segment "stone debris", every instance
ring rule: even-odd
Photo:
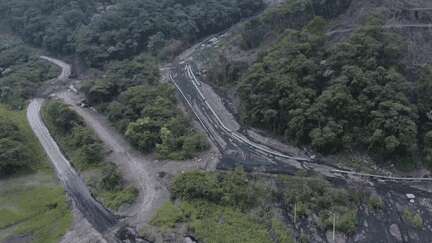
[[[402,242],[402,236],[398,225],[396,224],[392,224],[389,229],[390,233],[398,242]]]
[[[410,199],[415,199],[415,195],[413,194],[406,194],[407,198]]]

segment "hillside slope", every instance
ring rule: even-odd
[[[226,102],[240,117],[244,125],[261,128],[289,143],[308,147],[323,154],[349,154],[341,159],[354,162],[366,168],[369,160],[398,164],[400,168],[411,169],[430,165],[430,145],[429,138],[431,127],[429,116],[431,102],[426,97],[432,93],[430,82],[430,67],[432,52],[429,42],[432,32],[430,3],[426,1],[335,1],[313,1],[314,5],[308,5],[303,1],[290,0],[269,9],[258,17],[225,34],[216,45],[205,49],[194,57],[207,80],[227,96]],[[366,152],[371,157],[365,158]],[[386,78],[380,80],[379,75]]]

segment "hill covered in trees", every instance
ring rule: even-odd
[[[378,19],[372,20],[348,40],[329,49],[323,48],[325,40],[325,29],[322,20],[316,19],[302,31],[289,33],[269,51],[265,53],[241,80],[241,98],[243,102],[243,118],[245,122],[268,129],[278,134],[285,134],[286,138],[299,144],[310,144],[320,152],[329,153],[360,146],[385,157],[400,158],[409,160],[422,142],[418,138],[426,139],[426,134],[419,134],[419,128],[426,126],[419,118],[419,107],[430,107],[431,103],[421,98],[415,102],[411,98],[420,96],[417,92],[432,92],[425,81],[419,81],[419,86],[417,90],[409,87],[402,67],[398,65],[398,59],[404,45],[397,35],[383,31],[379,27]],[[431,129],[430,125],[426,130]]]
[[[5,17],[5,22],[28,43],[45,48],[56,54],[77,54],[90,65],[99,67],[108,60],[125,58],[143,51],[162,54],[164,56],[171,56],[176,54],[184,47],[202,37],[223,30],[241,19],[252,15],[263,7],[263,2],[259,0],[165,0],[158,1],[148,0],[128,0],[124,1],[110,0],[63,0],[59,1],[47,0],[20,0],[14,1],[0,0],[0,15]]]
[[[231,41],[226,42],[213,60],[209,62],[208,78],[214,84],[227,90],[237,89],[239,97],[239,114],[244,125],[261,128],[271,132],[288,142],[301,146],[308,146],[323,154],[359,151],[368,153],[380,161],[399,161],[401,165],[412,168],[422,163],[431,167],[431,102],[432,88],[431,65],[410,65],[406,64],[421,39],[416,42],[397,30],[382,27],[389,24],[390,12],[392,5],[394,13],[398,11],[395,6],[388,3],[378,3],[342,1],[313,1],[309,4],[300,0],[293,0],[284,2],[241,26]],[[344,20],[356,28],[334,37],[328,34],[330,28],[340,29]],[[369,8],[373,5],[381,5],[386,6],[369,12],[360,14],[352,9],[351,5]],[[350,23],[346,11],[354,15]]]

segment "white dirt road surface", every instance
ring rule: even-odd
[[[79,97],[67,91],[56,94],[60,98],[81,116],[89,127],[93,129],[96,134],[111,151],[111,157],[114,163],[116,163],[122,172],[124,178],[135,185],[139,191],[139,196],[136,203],[130,208],[125,213],[128,218],[128,222],[132,225],[141,225],[147,223],[155,211],[163,202],[169,198],[169,194],[167,190],[157,178],[158,170],[157,162],[146,159],[143,155],[133,149],[129,143],[115,130],[103,116],[91,110],[82,108],[76,104],[80,100]]]

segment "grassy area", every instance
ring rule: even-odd
[[[29,149],[32,154],[32,162],[30,170],[24,171],[6,178],[0,178],[0,243],[8,237],[19,236],[31,236],[34,243],[45,243],[58,242],[68,229],[72,220],[72,216],[66,199],[64,190],[58,184],[41,147],[26,121],[25,111],[21,111],[17,112],[8,110],[4,106],[0,106],[0,119],[7,119],[13,121],[19,128],[20,135],[24,138],[25,144]]]
[[[64,104],[56,101],[49,101],[42,109],[42,114],[46,125],[57,142],[74,167],[78,170],[83,177],[91,191],[100,202],[106,207],[116,211],[123,205],[132,204],[138,195],[137,189],[128,185],[121,177],[120,173],[116,165],[108,161],[104,161],[105,153],[102,143],[96,136],[93,131],[86,126],[81,117]]]
[[[193,202],[183,202],[177,207],[170,202],[166,204],[161,208],[153,219],[152,224],[161,228],[165,232],[175,227],[177,223],[187,223],[189,229],[194,232],[197,238],[205,242],[219,243],[234,242],[262,243],[267,242],[273,242],[270,233],[266,224],[262,223],[259,219],[232,207],[226,207],[204,201],[195,201]],[[278,227],[279,230],[286,231],[286,229]],[[288,235],[284,232],[280,235]]]
[[[99,191],[96,195],[108,208],[115,209],[119,209],[122,205],[126,204],[130,204],[134,203],[138,195],[138,192],[136,188],[130,186],[120,190],[113,190],[115,191],[108,190],[104,190],[100,192]]]
[[[376,214],[385,206],[382,199],[363,189],[347,187],[341,188],[318,176],[300,172],[295,176],[283,176],[268,177],[257,175],[248,175],[240,169],[232,172],[190,172],[177,176],[172,183],[171,191],[174,199],[161,207],[151,222],[152,226],[159,228],[159,234],[147,229],[142,231],[146,234],[151,231],[154,237],[169,235],[173,231],[180,234],[192,234],[201,242],[280,242],[289,243],[294,241],[293,226],[308,229],[317,229],[323,232],[333,229],[333,222],[335,218],[337,231],[350,236],[356,231],[359,224],[358,209],[364,206],[369,207]],[[296,237],[298,242],[309,242],[308,236],[314,230],[297,233]],[[417,216],[409,215],[414,225],[419,225]]]
[[[203,173],[195,172],[182,174],[175,179],[171,190],[178,201],[174,202],[169,202],[160,208],[150,223],[159,228],[162,234],[183,228],[182,225],[186,225],[187,231],[192,233],[200,242],[222,243],[229,242],[246,242],[250,243],[281,242],[287,243],[292,242],[292,237],[288,226],[273,216],[271,212],[267,210],[271,204],[271,188],[266,187],[257,180],[249,180],[244,172],[239,170],[228,173]]]

